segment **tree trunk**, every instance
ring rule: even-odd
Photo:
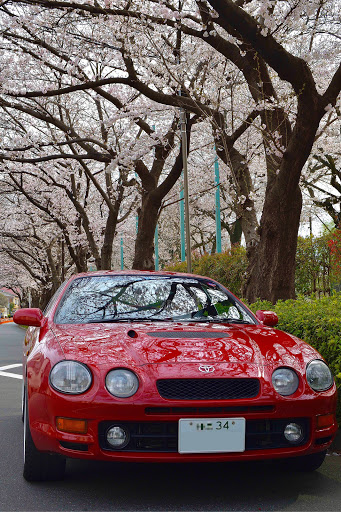
[[[245,157],[235,148],[233,146],[229,147],[227,143],[221,143],[217,150],[217,154],[225,164],[229,166],[232,172],[234,185],[238,198],[244,197],[245,199],[237,204],[236,211],[236,215],[242,231],[244,235],[247,249],[255,245],[258,241],[258,235],[257,231],[258,225],[255,209],[254,202],[249,196],[253,189],[252,181],[249,168],[245,161]]]
[[[280,188],[278,181],[267,194],[264,206],[260,227],[260,243],[251,250],[245,294],[246,299],[251,303],[258,299],[269,300],[274,303],[279,299],[295,298],[295,259],[297,243],[297,239],[302,203],[301,191],[297,185],[294,192],[287,196],[287,192]]]
[[[160,204],[158,200],[154,197],[153,193],[146,193],[142,199],[141,208],[138,215],[138,231],[135,246],[135,252],[133,264],[133,269],[144,270],[155,270],[154,253],[154,239],[155,231],[158,219]]]
[[[244,295],[250,304],[258,299],[268,300],[274,303],[280,299],[290,299],[295,298],[295,263],[297,240],[302,204],[302,197],[299,184],[302,169],[310,153],[322,114],[317,103],[313,99],[300,105],[296,125],[281,164],[278,174],[268,181],[261,221],[259,229],[260,241],[251,251],[249,258],[248,274],[244,291]]]
[[[117,213],[109,210],[106,225],[104,239],[103,244],[101,250],[101,270],[110,270],[112,262],[113,242],[116,233],[117,219]]]
[[[241,221],[238,217],[229,229],[228,230],[231,246],[236,246],[236,245],[240,246],[241,242],[242,233],[242,229]]]

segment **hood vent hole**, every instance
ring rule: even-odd
[[[138,335],[135,330],[129,330],[127,333],[129,337],[133,338],[137,338],[138,336]]]
[[[158,331],[156,332],[151,332],[147,333],[148,336],[158,338],[167,338],[176,339],[183,338],[190,339],[188,338],[195,339],[213,339],[226,338],[232,336],[229,333],[220,331],[185,331]]]

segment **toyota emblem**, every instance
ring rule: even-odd
[[[199,371],[203,372],[204,373],[211,373],[215,371],[215,367],[211,365],[202,365],[199,367]]]

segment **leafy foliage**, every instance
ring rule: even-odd
[[[225,286],[233,293],[239,296],[241,295],[244,282],[247,265],[246,251],[243,247],[235,246],[223,253],[210,255],[204,255],[203,257],[194,259],[192,263],[192,271],[193,273],[209,277],[216,280]],[[180,262],[167,267],[167,270],[181,272],[186,272],[186,262]]]
[[[326,361],[335,377],[336,383],[339,389],[339,397],[337,414],[339,423],[341,423],[341,323],[340,319],[341,303],[341,293],[336,293],[329,297],[326,296],[318,299],[314,296],[310,297],[301,296],[296,300],[278,301],[275,306],[270,303],[265,301],[257,301],[249,307],[254,312],[259,309],[274,310],[278,316],[279,320],[278,328],[298,337],[304,340],[314,347],[322,356]]]
[[[296,262],[295,281],[296,293],[305,295],[316,294],[330,294],[331,286],[331,282],[333,278],[332,274],[330,250],[328,245],[330,237],[329,233],[318,237],[310,236],[305,238],[298,237],[296,256]]]
[[[328,245],[330,250],[331,256],[333,276],[334,280],[339,283],[341,282],[341,229],[335,229],[332,234],[329,238]]]

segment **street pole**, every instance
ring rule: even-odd
[[[155,270],[158,271],[159,269],[159,253],[158,236],[158,224],[156,224],[154,246],[155,244]]]
[[[181,143],[183,166],[183,200],[182,197],[182,190],[180,193],[180,211],[181,233],[181,259],[183,262],[183,227],[181,215],[183,211],[181,205],[184,202],[185,218],[186,246],[187,272],[192,273],[191,251],[190,230],[189,205],[188,179],[187,160],[187,154],[188,150],[187,145],[186,112],[184,108],[180,107],[180,119],[181,139]],[[177,64],[180,65],[181,39],[181,28],[178,28],[177,33],[176,46],[174,52],[175,59]],[[181,13],[183,6],[183,0],[179,0],[178,7],[178,12]],[[182,87],[180,84],[178,95],[182,96]]]
[[[187,159],[187,142],[186,119],[186,114],[185,110],[181,107],[180,113],[181,135],[182,156],[183,160],[184,191],[185,213],[185,220],[186,242],[187,269],[188,274],[192,272],[191,250],[190,231],[189,204],[188,178]]]
[[[182,176],[182,181],[180,185],[180,200],[179,204],[180,208],[180,230],[181,252],[181,262],[184,262],[186,259],[186,248],[185,227],[185,218],[184,197],[183,177],[183,173]]]
[[[61,257],[62,275],[62,282],[64,282],[65,278],[65,245],[64,238],[62,238],[61,245]]]
[[[220,181],[219,168],[218,157],[216,154],[215,161],[215,184],[216,188],[215,197],[215,209],[216,231],[216,252],[220,254],[222,249],[221,246],[221,219],[220,196]]]
[[[123,243],[123,235],[121,238],[121,242],[120,246],[121,250],[120,253],[121,251],[121,270],[125,269],[124,268],[124,260]]]
[[[158,222],[156,225],[154,237],[154,243],[155,261],[155,270],[158,271],[159,269],[159,253],[158,234]],[[152,126],[152,130],[155,132],[156,127],[155,127],[154,123]],[[154,154],[155,157],[155,147],[153,152]]]

